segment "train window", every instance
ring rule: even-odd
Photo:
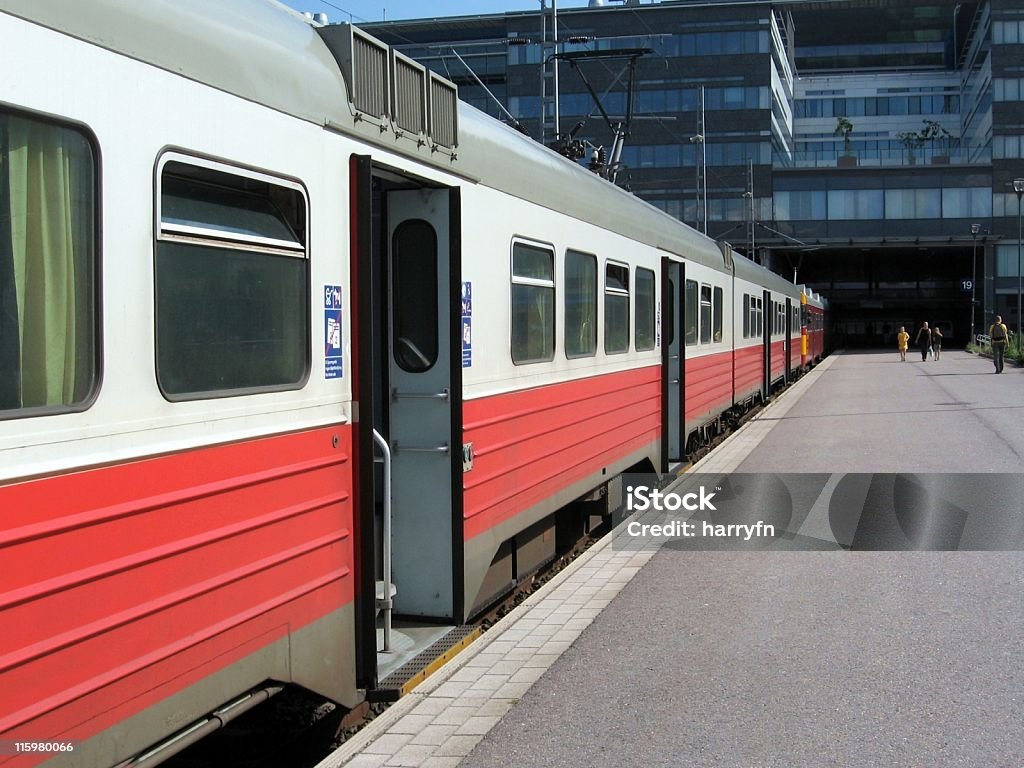
[[[554,252],[549,248],[516,241],[513,245],[511,308],[512,313],[511,334],[511,353],[513,362],[519,364],[549,361],[554,357],[554,315],[555,299],[554,276]]]
[[[751,335],[751,298],[749,294],[744,294],[743,299],[743,337],[748,339]]]
[[[700,287],[700,344],[710,343],[712,336],[712,293],[711,286],[703,283]]]
[[[568,250],[565,256],[565,353],[567,358],[588,357],[596,354],[597,343],[597,259],[594,255]]]
[[[655,276],[653,271],[637,267],[636,274],[635,343],[636,351],[649,350],[655,348]]]
[[[763,298],[754,298],[756,325],[755,332],[755,336],[759,338],[763,337],[764,329],[764,313]]]
[[[717,343],[723,341],[723,316],[724,310],[723,289],[715,286],[713,300],[713,342]]]
[[[166,155],[160,163],[155,278],[157,381],[167,399],[180,400],[302,387],[307,375],[310,344],[308,260],[306,256],[306,199],[299,184],[209,161]]]
[[[392,237],[392,293],[393,297],[392,348],[395,361],[402,370],[414,373],[430,370],[437,361],[439,352],[438,291],[438,255],[436,231],[427,221],[410,218],[397,226]]]
[[[605,352],[609,354],[628,352],[629,347],[629,306],[630,302],[629,283],[629,268],[625,265],[607,261],[606,266],[605,299]]]
[[[90,139],[79,129],[0,110],[0,418],[39,415],[77,410],[88,405],[98,382],[97,191],[95,151]]]
[[[685,285],[684,308],[684,323],[685,345],[689,346],[697,343],[698,335],[698,286],[696,282],[692,280],[686,280]]]

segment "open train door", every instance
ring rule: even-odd
[[[685,265],[667,258],[662,259],[662,301],[663,313],[662,368],[664,372],[662,386],[663,417],[662,434],[663,471],[667,471],[669,463],[682,461],[685,457],[684,396],[685,359],[684,354],[684,337],[682,332],[683,302],[683,292]]]
[[[460,490],[455,487],[456,468],[461,481],[461,437],[453,429],[454,418],[461,409],[454,364],[453,326],[460,321],[454,311],[460,302],[453,300],[451,203],[459,198],[450,189],[419,189],[386,192],[387,234],[389,245],[388,336],[386,340],[388,375],[386,423],[392,456],[392,565],[395,614],[456,621],[456,594],[453,576],[456,571],[453,508]]]
[[[360,687],[373,689],[418,648],[407,648],[414,624],[442,627],[460,624],[463,616],[462,417],[459,190],[440,186],[379,165],[366,156],[353,156],[351,168],[353,375],[357,448],[354,457],[357,486],[357,667]],[[391,621],[402,621],[401,632]],[[427,643],[437,636],[427,633]]]

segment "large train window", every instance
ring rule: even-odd
[[[567,358],[589,357],[596,354],[597,344],[597,259],[595,255],[568,250],[565,256],[565,341],[564,345]]]
[[[720,343],[723,339],[723,318],[724,308],[723,289],[720,287],[714,287],[713,306],[713,343]]]
[[[628,352],[629,347],[629,312],[630,306],[629,269],[627,265],[608,261],[606,265],[605,298],[605,353],[612,354]]]
[[[637,267],[636,272],[635,344],[636,350],[640,351],[654,349],[655,343],[655,276],[653,271]]]
[[[436,362],[439,354],[438,277],[438,257],[437,234],[429,223],[420,219],[410,219],[399,224],[392,235],[392,285],[394,313],[392,326],[394,358],[399,367],[408,372],[417,373],[429,370]]]
[[[309,283],[306,244],[306,197],[297,183],[208,161],[167,154],[160,161],[155,275],[156,313],[156,363],[158,384],[168,400],[191,399],[302,387],[308,372],[309,347]]]
[[[752,316],[751,309],[751,296],[748,294],[743,294],[743,337],[748,339],[751,335],[751,320]]]
[[[698,286],[695,280],[685,280],[684,303],[684,337],[685,345],[688,346],[696,344],[698,339],[698,314],[699,310],[698,301]]]
[[[0,111],[0,418],[39,415],[77,410],[86,407],[94,394],[98,379],[97,181],[95,153],[91,140],[81,130],[51,121]]]
[[[555,291],[554,282],[554,252],[549,247],[514,241],[512,254],[511,329],[511,354],[514,363],[520,364],[550,361],[554,355],[554,326]]]
[[[700,289],[700,344],[710,343],[712,336],[712,290],[710,285],[706,284],[701,284]]]

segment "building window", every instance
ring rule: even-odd
[[[307,374],[309,350],[309,295],[305,197],[298,184],[209,162],[168,156],[161,161],[159,173],[159,200],[155,274],[157,379],[163,393],[172,400],[301,387]]]
[[[597,347],[597,260],[594,255],[568,250],[565,257],[565,353],[568,358],[595,356]]]
[[[637,267],[636,274],[636,293],[635,344],[637,351],[648,350],[655,348],[655,276],[653,271]]]
[[[516,364],[534,363],[552,360],[554,355],[554,314],[555,298],[554,275],[554,252],[550,247],[513,242],[511,299],[512,321],[511,355]]]
[[[885,194],[885,219],[913,219],[932,218],[937,219],[941,217],[941,195],[939,189],[886,189]]]
[[[775,219],[779,221],[789,221],[814,220],[823,221],[827,219],[827,198],[825,190],[791,191],[777,191],[774,194]]]
[[[606,268],[605,299],[605,352],[611,354],[627,352],[629,347],[629,306],[630,302],[629,285],[629,269],[626,265],[607,261]]]
[[[830,220],[866,220],[877,221],[882,219],[884,214],[884,195],[882,189],[863,189],[861,190],[836,190],[828,192],[828,215]]]
[[[84,133],[74,128],[0,110],[0,417],[22,416],[74,409],[87,403],[97,386],[98,330],[96,166],[94,148]]]

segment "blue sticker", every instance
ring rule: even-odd
[[[343,377],[342,313],[342,290],[340,285],[324,285],[324,294],[325,379],[334,379]]]
[[[471,282],[462,282],[461,304],[462,324],[462,367],[467,368],[472,366],[472,289]]]

